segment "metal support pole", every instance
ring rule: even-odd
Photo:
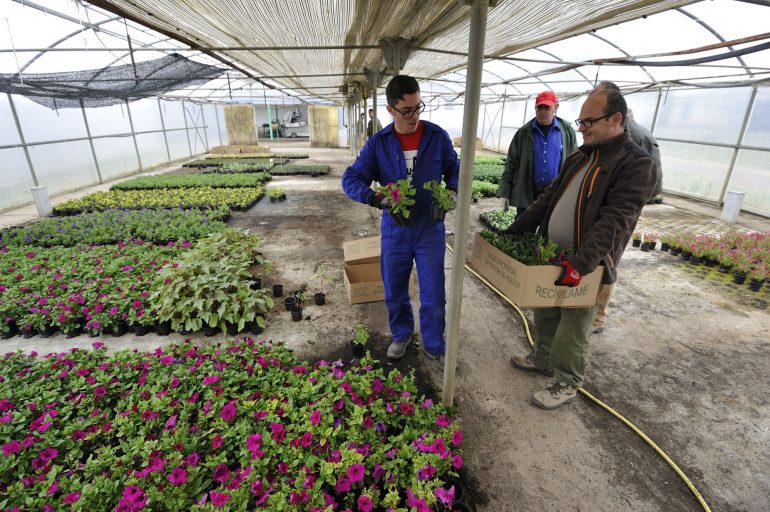
[[[662,91],[658,89],[658,96],[655,108],[651,125],[650,132],[654,134],[655,129],[657,124],[658,116],[660,109],[660,105],[662,97]]]
[[[224,145],[221,136],[221,125],[219,119],[218,111],[219,107],[224,108],[223,105],[221,105],[217,104],[216,106],[215,104],[215,116],[217,124],[217,131],[218,137],[220,144],[218,145]]]
[[[101,173],[100,168],[92,138],[89,125],[85,111],[84,106],[82,99],[81,98],[80,103],[81,112],[86,130],[87,136],[91,150],[93,159],[97,173],[98,181],[100,184],[104,182]]]
[[[507,83],[504,92],[501,113],[500,126],[498,140],[498,144],[497,148],[498,152],[502,152],[503,149],[502,132],[504,120],[504,112],[507,93]]]
[[[140,173],[144,171],[139,150],[135,131],[131,112],[130,107],[128,100],[125,100],[125,103],[128,115],[129,123],[136,155],[139,167],[138,173]],[[83,107],[81,99],[81,109]],[[90,139],[90,133],[89,136]]]
[[[17,131],[28,166],[34,185],[35,186],[40,186],[39,182],[34,169],[29,152],[19,120],[13,99],[11,95],[7,93],[9,104]]]
[[[185,132],[188,144],[188,150],[191,157],[193,154],[192,146],[191,144],[188,124],[187,119],[187,111],[185,107],[185,103],[182,99],[182,107],[183,117],[185,128]]]
[[[161,105],[161,101],[162,100],[158,99],[159,112],[166,149],[167,154],[168,162],[171,162],[171,158],[167,134],[164,121],[163,114],[163,109]]]
[[[373,110],[372,127],[372,134],[374,134],[377,126],[377,119],[378,121],[377,112],[377,87],[379,79],[379,74],[377,69],[373,69],[372,73],[374,80],[372,87],[372,106]]]
[[[201,117],[203,125],[204,142],[205,144],[206,152],[209,152],[210,148],[210,147],[207,134],[207,126],[205,118],[205,107],[204,105],[200,105]]]
[[[455,234],[449,299],[448,332],[445,356],[444,381],[442,393],[442,402],[447,406],[451,406],[453,402],[458,351],[460,321],[466,248],[468,234],[474,160],[476,131],[477,132],[487,14],[489,0],[473,0],[471,7],[471,18],[465,94],[461,153],[463,157],[460,163],[460,176],[458,190],[458,201],[455,219]]]
[[[727,172],[718,200],[718,204],[722,204],[728,187],[737,157],[739,151],[744,139],[748,124],[758,91],[757,87],[754,86],[748,103],[739,135]]]

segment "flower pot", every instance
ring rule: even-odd
[[[649,244],[645,242],[643,243],[641,243],[640,248],[642,252],[649,252]]]
[[[270,198],[270,202],[274,203],[278,201],[278,197],[275,197],[271,196]]]
[[[698,265],[703,262],[703,259],[700,257],[694,256],[694,255],[690,257],[689,262],[692,265]]]
[[[262,287],[262,283],[261,278],[252,278],[251,281],[250,285],[250,289],[254,291],[260,290]]]
[[[38,331],[34,328],[29,327],[31,328],[22,328],[21,332],[23,337],[23,338],[27,339],[32,337],[36,335]]]
[[[641,239],[633,239],[632,242],[632,247],[640,247],[641,245]]]
[[[89,329],[88,332],[89,337],[93,338],[100,337],[102,334],[96,329]]]
[[[291,317],[292,321],[297,322],[301,320],[302,320],[302,309],[300,306],[296,305],[291,309]]]
[[[689,261],[692,255],[690,254],[692,253],[682,251],[679,256],[684,260],[687,261]]]
[[[363,356],[365,352],[365,346],[362,344],[358,344],[351,340],[350,344],[351,346],[351,350],[354,357],[359,357],[357,358],[363,357]]]
[[[146,325],[138,324],[136,324],[132,327],[134,327],[134,333],[138,336],[143,336],[150,332],[150,326]]]
[[[765,280],[759,281],[752,279],[751,279],[748,286],[749,289],[754,292],[758,292],[761,288]]]
[[[321,292],[317,292],[319,293],[314,294],[314,299],[315,305],[320,306],[324,305],[325,303],[325,294]]]
[[[733,276],[733,282],[736,284],[742,284],[745,282],[747,275],[746,273],[738,272],[734,272]]]
[[[257,335],[261,334],[264,330],[264,327],[262,327],[255,321],[250,324],[249,330],[252,334]]]
[[[38,333],[41,337],[46,338],[50,337],[56,333],[58,329],[54,326],[49,325],[44,328],[43,329],[38,331]]]
[[[657,242],[653,241],[649,241],[648,244],[650,250],[655,250],[657,245]]]
[[[717,263],[717,261],[711,258],[705,257],[704,256],[703,263],[708,267],[714,267]]]
[[[8,331],[3,333],[0,335],[0,339],[6,339],[10,338],[14,336],[18,333],[18,328],[15,322],[11,321],[8,325]]]
[[[273,285],[273,296],[276,297],[281,297],[283,294],[283,285],[279,284],[275,284],[277,285]]]
[[[444,221],[447,211],[440,207],[437,202],[432,202],[431,205],[430,212],[431,220],[438,221]]]
[[[281,194],[278,199],[281,201],[286,200],[287,197],[286,194]]]
[[[238,324],[232,323],[226,323],[226,329],[227,335],[234,336],[238,334],[239,333]]]
[[[291,311],[291,309],[297,305],[297,301],[296,297],[292,296],[289,296],[284,299],[284,303],[286,311]]]
[[[676,256],[680,254],[681,252],[681,248],[670,248],[669,252],[672,256]]]
[[[166,321],[158,324],[156,332],[157,332],[157,334],[162,336],[169,335],[171,331],[171,323],[170,321]]]
[[[666,252],[669,250],[669,246],[668,243],[663,243],[662,242],[660,251]]]
[[[66,338],[70,339],[79,336],[82,332],[82,328],[80,327],[73,327],[73,328],[69,330],[64,334],[66,334]]]
[[[718,269],[720,273],[729,273],[731,267],[730,265],[720,264]]]
[[[116,337],[124,336],[127,332],[127,326],[124,322],[120,322],[120,323],[112,328],[112,330],[111,334]]]
[[[411,214],[408,218],[403,216],[399,213],[395,213],[389,212],[395,223],[403,227],[408,227],[414,225],[414,218]]]
[[[442,486],[447,492],[454,485],[454,504],[463,501],[464,497],[464,490],[461,482],[457,477],[448,476],[441,479],[445,482]]]
[[[216,326],[211,326],[207,324],[203,324],[202,331],[204,335],[208,337],[216,335],[219,330],[220,329]]]

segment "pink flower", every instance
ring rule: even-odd
[[[365,472],[365,466],[362,464],[352,464],[348,469],[347,473],[350,480],[353,483],[363,480]]]
[[[274,423],[270,422],[270,428],[272,432],[272,438],[277,444],[284,440],[285,436],[285,428],[283,424],[279,423]]]
[[[53,481],[46,492],[46,496],[50,496],[54,494],[60,490],[60,487],[58,481]]]
[[[94,395],[97,397],[101,397],[105,395],[106,395],[106,390],[105,386],[101,385],[103,386],[99,386],[94,389]]]
[[[178,415],[172,415],[166,422],[164,426],[164,432],[168,431],[169,430],[173,430],[176,426],[176,422]]]
[[[214,375],[212,376],[205,376],[203,379],[203,384],[205,385],[209,385],[217,382],[221,379],[218,375]]]
[[[460,469],[461,468],[463,464],[463,460],[461,456],[459,455],[455,455],[452,459],[452,464],[456,469]]]
[[[226,421],[229,421],[235,418],[236,412],[235,401],[229,401],[223,408],[220,415],[221,418]]]
[[[99,341],[95,342],[91,345],[96,349],[99,349],[105,346],[103,342],[97,342]],[[95,327],[98,328],[98,327],[99,326]]]
[[[223,437],[222,439],[221,435],[217,434],[212,440],[212,448],[213,448],[217,449],[221,447],[223,442]]]
[[[160,357],[159,362],[164,365],[169,365],[173,363],[173,356],[172,356],[169,355],[169,356]]]
[[[80,497],[81,493],[79,492],[74,492],[66,495],[64,497],[62,501],[65,504],[72,504],[78,501]]]
[[[452,443],[454,446],[458,446],[461,444],[463,437],[463,432],[460,430],[458,430],[453,432],[452,437]]]
[[[319,425],[321,421],[321,415],[320,411],[316,410],[314,410],[310,415],[310,421],[312,425]]]
[[[115,316],[118,312],[118,308],[116,307],[112,307],[109,312],[110,317],[111,316]]]
[[[213,476],[213,480],[220,483],[225,483],[229,478],[230,473],[228,468],[226,464],[219,464],[215,469]]]
[[[2,446],[2,452],[7,458],[10,454],[19,453],[21,448],[21,444],[18,440],[14,440]]]
[[[248,437],[246,445],[250,451],[254,451],[259,449],[261,445],[261,441],[262,437],[258,432],[257,434],[253,434]]]
[[[337,494],[349,492],[351,488],[351,484],[350,480],[346,477],[342,476],[337,479],[335,486],[335,490]]]
[[[54,448],[49,447],[44,449],[39,452],[39,457],[45,461],[49,461],[55,459],[58,455],[58,451]]]
[[[443,503],[451,506],[454,501],[455,491],[454,484],[448,490],[442,487],[437,487],[433,494]]]
[[[213,491],[211,491],[210,494],[212,502],[215,506],[215,507],[220,508],[224,506],[231,498],[231,496],[225,493],[221,493]]]
[[[370,512],[373,507],[373,503],[370,497],[366,495],[362,495],[357,499],[358,510],[362,512]]]
[[[168,479],[171,484],[176,486],[181,485],[187,482],[187,472],[183,469],[177,466],[171,473],[168,477]]]

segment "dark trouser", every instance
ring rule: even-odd
[[[581,387],[583,383],[591,324],[594,318],[596,310],[595,306],[578,308],[539,308],[534,310],[534,316],[537,333],[537,340],[529,356],[530,360],[539,368],[547,369],[553,368],[555,382],[562,382],[574,387]]]
[[[544,191],[546,187],[533,187],[533,198],[536,200]],[[515,216],[515,220],[516,220],[527,210],[528,206],[524,207],[517,207],[516,215]]]

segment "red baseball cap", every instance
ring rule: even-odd
[[[551,91],[544,91],[537,95],[536,100],[535,107],[542,105],[547,105],[551,107],[555,106],[555,104],[559,102],[555,93]]]

